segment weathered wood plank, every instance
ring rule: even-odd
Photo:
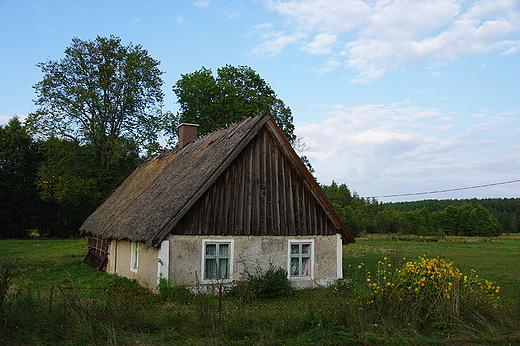
[[[175,231],[184,234],[193,234],[252,235],[291,235],[334,234],[335,230],[332,223],[289,160],[283,150],[273,140],[268,131],[262,130],[258,134],[197,202],[178,225],[181,229]]]
[[[278,149],[275,145],[273,150],[271,151],[272,155],[271,163],[272,175],[272,181],[271,185],[272,193],[272,202],[273,232],[274,235],[281,235],[281,224],[280,201],[281,199],[279,185],[279,162],[280,158]]]

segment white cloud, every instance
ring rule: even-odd
[[[264,42],[253,49],[252,54],[258,56],[267,57],[271,57],[276,55],[280,53],[286,46],[297,42],[306,36],[305,34],[298,32],[292,34],[286,35],[281,32],[276,32],[274,31],[264,34],[264,37],[270,37],[264,41]]]
[[[319,74],[321,75],[323,74],[334,70],[338,68],[341,64],[337,59],[333,58],[331,58],[322,66],[314,70]]]
[[[177,16],[175,20],[175,22],[180,23],[178,24],[182,24],[184,21],[184,14]]]
[[[274,27],[274,24],[272,23],[263,23],[256,25],[252,28],[256,30],[263,29],[268,29]]]
[[[448,186],[448,180],[463,172],[470,172],[487,174],[492,167],[485,162],[487,158],[497,160],[497,152],[505,151],[509,153],[515,132],[510,131],[506,133],[501,128],[513,128],[506,121],[519,121],[514,118],[504,119],[499,115],[487,117],[483,119],[467,114],[465,124],[469,121],[474,123],[462,128],[455,127],[462,115],[454,118],[436,108],[418,107],[406,101],[392,104],[367,105],[358,107],[342,107],[335,105],[322,122],[309,124],[297,124],[296,133],[304,138],[308,150],[306,154],[314,166],[319,180],[326,184],[333,180],[342,181],[369,189],[382,181],[400,183],[400,191],[409,191],[406,184],[416,184],[414,190],[424,190],[425,185],[435,182],[443,186]],[[510,168],[500,172],[500,174],[515,174]],[[439,122],[452,122],[453,124],[439,126]]]
[[[337,36],[332,34],[322,33],[315,36],[314,41],[306,45],[302,49],[307,51],[312,54],[330,54],[332,51],[332,46],[337,42]]]
[[[9,116],[0,114],[0,125],[5,125],[10,121],[13,116]],[[23,123],[26,119],[27,117],[26,115],[22,115],[16,114],[18,115],[14,115]]]
[[[362,24],[364,19],[369,15],[371,9],[369,5],[361,0],[345,0],[341,1],[331,0],[308,0],[306,1],[266,1],[268,8],[277,12],[283,16],[286,20],[287,24],[292,24],[304,30],[314,31],[314,30],[325,33],[337,34],[347,32]]]
[[[210,1],[208,0],[199,0],[195,2],[194,1],[193,6],[201,8],[205,8],[209,6]]]
[[[2,115],[0,115],[0,125],[4,125],[8,123],[11,118],[10,116]]]
[[[375,3],[370,15],[367,19],[367,24],[359,33],[360,37],[371,38],[388,41],[418,40],[449,24],[457,14],[459,12],[460,6],[453,2],[448,0],[426,1],[379,1]]]
[[[511,55],[517,53],[520,48],[520,44],[518,44],[518,45],[511,48],[502,53],[502,55]]]
[[[518,0],[376,0],[372,1],[350,0],[341,1],[333,0],[277,1],[271,0],[266,2],[266,6],[282,16],[284,23],[282,29],[269,28],[273,33],[277,33],[277,39],[265,39],[253,50],[253,54],[266,54],[272,56],[279,53],[288,45],[295,44],[311,54],[338,54],[346,59],[345,64],[360,72],[353,82],[367,82],[379,78],[399,68],[411,66],[425,67],[446,64],[462,56],[497,52],[504,55],[517,53],[520,48],[520,8]]]

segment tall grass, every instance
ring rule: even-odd
[[[356,259],[346,258],[352,263],[344,278],[332,286],[298,291],[285,295],[273,297],[261,294],[217,295],[194,294],[181,287],[170,287],[161,294],[154,294],[128,280],[107,275],[81,264],[81,256],[55,254],[57,268],[67,267],[70,275],[65,274],[54,281],[24,284],[30,277],[21,275],[23,259],[17,259],[4,280],[3,298],[4,320],[0,326],[0,345],[326,345],[451,345],[474,344],[497,345],[520,344],[520,304],[510,295],[504,304],[502,292],[510,289],[493,277],[489,278],[478,267],[474,272],[447,258],[422,254],[413,257],[391,242],[378,244],[377,252],[361,240],[357,245],[360,249]],[[89,284],[76,276],[76,269],[88,271],[95,277],[101,275],[95,285]],[[29,249],[26,254],[19,248],[19,255],[30,257],[31,243]],[[49,277],[44,266],[40,278]],[[255,288],[245,285],[238,291]],[[495,244],[495,251],[500,252],[499,244]],[[60,247],[65,244],[48,243]],[[355,251],[346,246],[345,251]]]

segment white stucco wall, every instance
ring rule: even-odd
[[[121,276],[137,281],[140,285],[151,289],[155,289],[158,273],[158,249],[153,247],[146,247],[142,244],[139,245],[138,264],[137,272],[131,271],[131,246],[132,242],[120,240],[120,241],[112,240],[109,252],[109,261],[107,267],[107,273],[114,274]]]
[[[170,268],[169,277],[170,283],[174,285],[197,285],[211,282],[203,281],[203,244],[204,240],[226,241],[233,241],[232,271],[230,281],[242,279],[246,271],[253,272],[258,269],[265,271],[271,263],[276,267],[281,267],[288,271],[288,248],[290,240],[304,240],[313,242],[313,275],[309,277],[290,278],[293,287],[298,288],[312,287],[318,285],[328,285],[336,279],[341,276],[341,251],[337,251],[342,248],[337,243],[341,241],[336,235],[330,236],[293,236],[289,237],[277,236],[212,236],[172,235],[167,238],[170,245],[169,268]]]
[[[195,286],[203,284],[211,284],[212,282],[203,280],[203,241],[232,241],[233,252],[231,278],[224,282],[230,282],[243,279],[246,271],[252,273],[258,270],[265,271],[271,265],[288,270],[289,260],[289,242],[294,241],[308,241],[313,243],[312,270],[312,276],[304,277],[290,278],[291,284],[294,288],[305,288],[320,285],[328,285],[342,276],[342,269],[341,240],[337,235],[329,236],[293,236],[289,237],[279,236],[214,236],[170,235],[165,239],[169,249],[169,257],[162,254],[162,258],[167,258],[167,263],[158,260],[160,249],[153,247],[146,247],[140,243],[139,250],[138,268],[136,272],[131,270],[131,241],[112,241],[107,269],[108,273],[114,274],[136,280],[140,285],[155,290],[159,271],[167,265],[169,269],[169,282],[173,285],[180,285]]]

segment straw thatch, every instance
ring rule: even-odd
[[[125,181],[84,223],[80,228],[81,232],[108,239],[123,239],[142,242],[148,245],[158,245],[197,201],[220,176],[258,132],[266,125],[278,132],[277,139],[285,149],[286,153],[302,172],[307,175],[303,178],[309,184],[332,222],[347,242],[353,242],[352,238],[328,201],[296,155],[283,135],[270,116],[260,114],[233,125],[226,129],[216,131],[190,143],[181,149],[166,152],[147,161],[135,170]]]

